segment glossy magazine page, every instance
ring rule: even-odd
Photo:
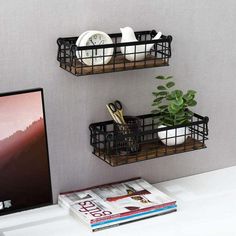
[[[4,94],[0,94],[0,215],[45,205],[52,203],[51,183],[49,167],[47,143],[42,89],[35,89],[33,90],[21,91]]]

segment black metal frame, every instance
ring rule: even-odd
[[[155,158],[158,157],[191,151],[199,149],[206,148],[205,142],[208,138],[208,124],[209,118],[194,114],[191,121],[188,125],[179,125],[168,127],[158,127],[158,122],[157,115],[148,114],[136,117],[140,120],[140,127],[134,132],[117,132],[116,126],[112,120],[98,123],[94,123],[89,126],[90,132],[90,143],[93,148],[93,154],[112,166],[117,166]],[[130,150],[130,143],[135,141],[140,147],[138,151],[131,153]],[[162,141],[167,141],[171,138],[175,140],[175,145],[171,146],[164,145]],[[167,137],[167,132],[173,129],[175,130],[175,135],[171,137]],[[185,130],[184,134],[178,136],[177,129],[183,127]],[[177,138],[183,137],[185,141],[181,144],[177,144]],[[165,133],[165,136],[162,140],[158,135],[160,132]],[[125,147],[126,149],[126,154],[123,153]],[[118,144],[122,142],[122,146]],[[189,130],[189,133],[186,131]]]
[[[109,34],[113,42],[112,44],[97,45],[91,46],[85,46],[77,47],[76,44],[78,37],[59,38],[57,41],[58,46],[58,50],[57,59],[60,63],[60,67],[77,76],[114,72],[146,68],[164,66],[169,66],[169,59],[171,56],[171,48],[172,36],[166,36],[162,35],[160,39],[155,40],[151,39],[158,33],[154,30],[149,31],[141,31],[135,32],[136,37],[139,41],[135,42],[121,43],[121,33]],[[96,57],[94,54],[94,50],[103,50],[103,63],[100,65],[95,65],[94,61]],[[82,53],[88,50],[92,50],[92,57],[82,57],[84,54]],[[109,48],[113,48],[113,55],[105,55],[104,51]],[[125,48],[132,46],[134,47],[134,53],[127,53]],[[136,60],[136,56],[140,53],[144,53],[144,60]],[[82,60],[90,58],[92,61],[92,65],[86,65]],[[144,45],[144,51],[136,52],[136,48],[140,45]],[[134,61],[127,61],[126,56],[131,54],[134,56]],[[105,64],[104,61],[106,57],[112,57],[109,63]],[[149,44],[154,44],[150,51],[145,50]],[[76,52],[80,52],[81,57],[77,58]],[[122,54],[120,48],[124,48],[124,54]]]

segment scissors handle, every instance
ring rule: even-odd
[[[126,123],[123,116],[123,112],[122,105],[120,101],[116,100],[116,101],[113,102],[115,103],[110,103],[106,105],[108,109],[108,110],[115,121],[120,124],[124,124]]]
[[[117,108],[115,104],[111,103],[109,103],[108,106],[113,113],[115,113],[117,110]]]
[[[122,110],[122,105],[120,101],[116,100],[114,103],[115,107],[119,110]]]

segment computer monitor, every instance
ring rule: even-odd
[[[12,92],[0,94],[0,215],[2,215],[52,204],[52,196],[50,172],[46,128],[43,94],[43,90],[39,88],[28,90]]]

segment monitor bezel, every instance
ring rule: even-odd
[[[23,211],[30,210],[42,207],[49,206],[53,204],[52,186],[51,175],[50,167],[49,154],[48,141],[47,132],[46,115],[45,111],[44,94],[43,88],[34,88],[30,89],[13,91],[8,92],[0,93],[0,98],[3,97],[15,95],[30,93],[35,92],[41,92],[42,108],[44,120],[44,127],[46,146],[47,159],[48,167],[50,193],[50,197],[49,202],[46,202],[42,204],[38,204],[33,206],[27,207],[11,210],[12,209],[2,210],[0,212],[0,216],[7,215]]]

